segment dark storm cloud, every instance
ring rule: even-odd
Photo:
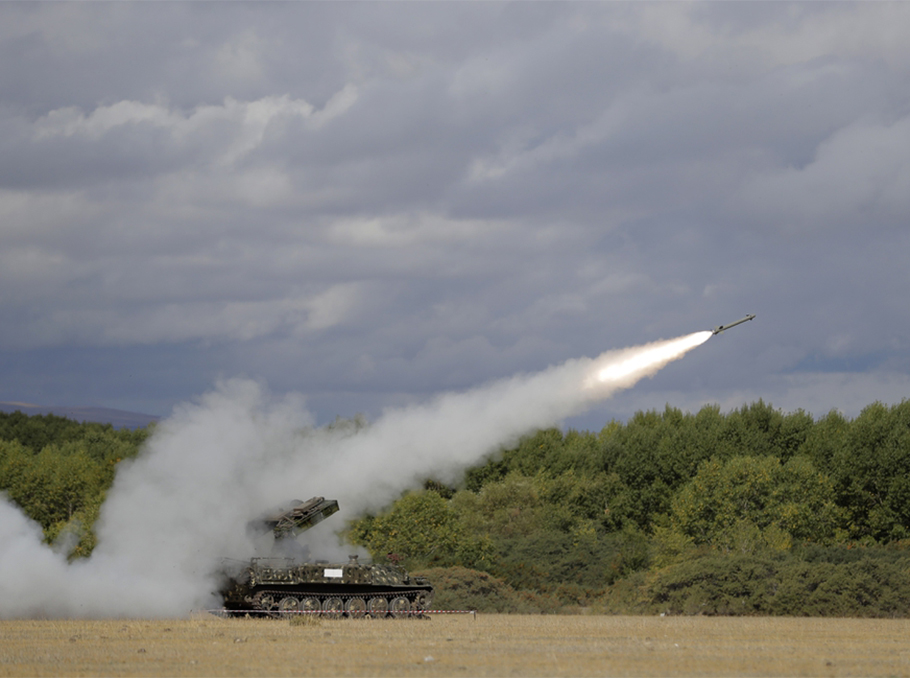
[[[756,312],[757,322],[711,342],[584,422],[671,402],[685,408],[716,401],[727,407],[762,397],[783,408],[854,410],[872,400],[900,400],[908,388],[907,234],[910,211],[910,57],[907,6],[890,4],[242,3],[23,4],[0,5],[0,346],[10,371],[0,399],[162,408],[204,389],[215,375],[263,377],[275,389],[308,392],[322,417],[380,408],[616,347],[687,333]],[[53,374],[29,376],[34,366],[64,364],[74,356],[53,398]],[[108,350],[118,357],[108,371],[74,357]],[[135,360],[134,391],[122,386],[122,363]],[[169,380],[162,355],[183,368]]]

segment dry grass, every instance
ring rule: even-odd
[[[904,620],[484,615],[435,616],[430,620],[331,620],[293,624],[285,620],[222,619],[206,615],[182,620],[134,620],[0,621],[0,676],[621,676],[873,676],[910,675],[910,621]]]

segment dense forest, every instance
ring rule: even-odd
[[[427,574],[437,587],[437,606],[497,611],[546,612],[589,610],[614,613],[909,616],[910,605],[910,400],[894,406],[873,403],[852,421],[834,412],[817,420],[802,411],[784,413],[761,401],[724,414],[711,405],[692,415],[673,408],[638,413],[625,423],[613,421],[599,432],[540,430],[467,472],[456,488],[428,478],[421,490],[406,493],[382,513],[360,517],[348,525],[347,539],[368,549],[377,562],[391,555],[409,569]],[[0,414],[0,488],[43,527],[49,543],[70,530],[81,538],[73,557],[87,556],[94,544],[90,530],[119,460],[136,454],[150,430],[121,431],[97,424],[79,424],[52,415],[31,417]]]

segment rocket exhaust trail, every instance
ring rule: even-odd
[[[121,463],[96,525],[97,546],[89,559],[71,562],[42,543],[41,528],[0,496],[0,617],[137,617],[187,615],[191,610],[221,605],[211,594],[219,588],[221,560],[225,557],[243,560],[262,553],[246,532],[247,521],[273,507],[275,500],[317,495],[335,497],[348,517],[387,506],[407,489],[420,487],[426,478],[457,484],[466,470],[534,430],[554,426],[657,371],[710,338],[710,330],[586,358],[574,359],[533,374],[514,375],[464,392],[445,393],[423,403],[388,410],[362,430],[318,428],[299,394],[273,396],[256,381],[241,379],[226,380],[193,402],[179,405],[170,417],[159,423],[138,458]],[[344,558],[351,551],[327,531],[322,545],[306,539],[315,557]]]
[[[397,497],[404,488],[391,483],[388,488],[383,487],[383,479],[399,475],[403,467],[416,482],[429,477],[453,484],[459,483],[465,469],[482,461],[497,450],[515,444],[521,437],[535,430],[558,425],[566,419],[584,413],[595,403],[654,374],[667,364],[708,340],[712,332],[704,331],[677,338],[602,354],[596,358],[574,359],[531,375],[519,375],[487,384],[466,392],[443,394],[426,403],[388,411],[362,435],[347,439],[334,451],[334,459],[341,465],[357,468],[370,483],[362,492],[352,493],[351,482],[324,490],[325,495],[337,497],[342,506],[356,506],[356,510],[378,510]],[[341,495],[352,495],[343,502]]]

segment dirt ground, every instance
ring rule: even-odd
[[[157,620],[82,620],[0,621],[0,676],[847,676],[910,676],[910,620],[667,617],[471,615],[434,615],[430,620],[314,620],[310,624],[283,620],[224,619],[202,614],[187,619]]]

